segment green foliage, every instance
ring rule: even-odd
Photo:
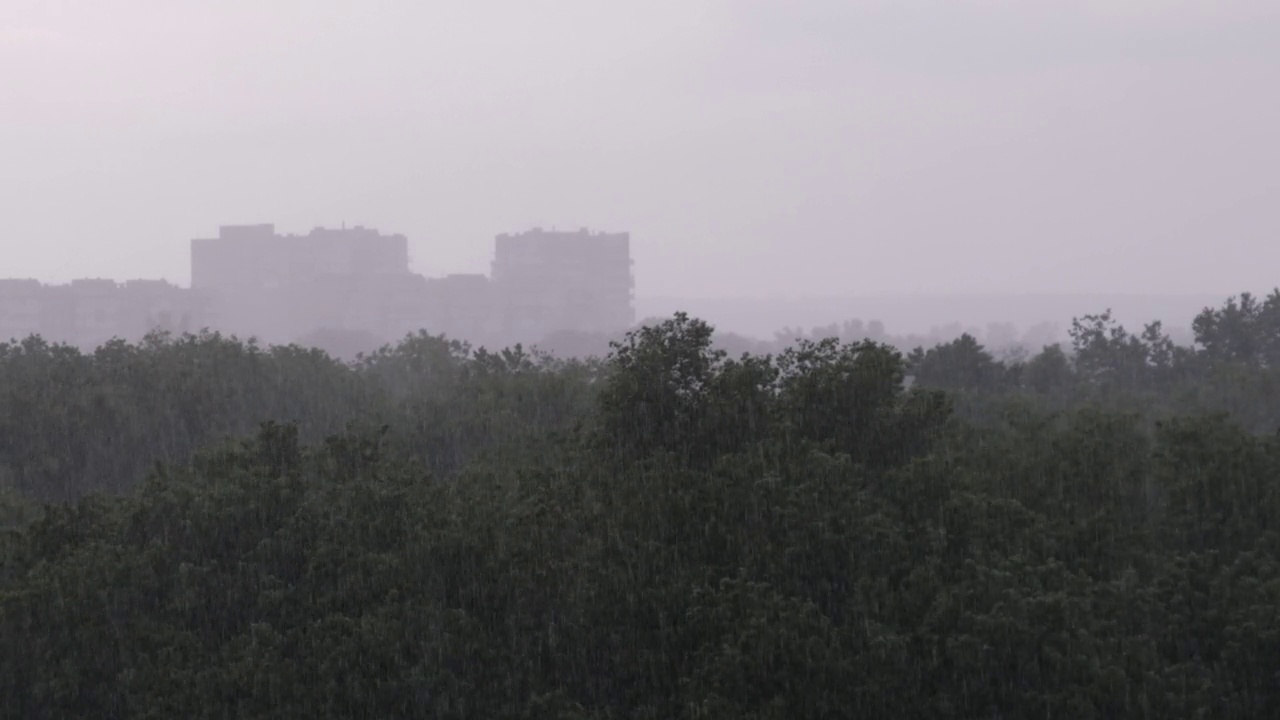
[[[921,347],[913,351],[910,361],[916,380],[923,385],[953,391],[967,390],[990,391],[1001,383],[1004,369],[994,359],[971,335],[963,334],[960,338],[925,351]]]
[[[1220,309],[1207,308],[1195,318],[1193,325],[1197,342],[1210,360],[1222,363],[1240,363],[1248,365],[1280,366],[1280,289],[1276,289],[1260,302],[1251,293],[1244,293],[1238,298],[1230,298]]]
[[[517,347],[493,352],[421,333],[347,364],[299,347],[266,348],[211,334],[109,344],[91,355],[32,339],[0,348],[0,644],[0,717],[264,717],[599,718],[1280,717],[1280,436],[1275,435],[1278,384],[1267,356],[1221,334],[1263,311],[1229,306],[1204,322],[1200,348],[1175,348],[1155,323],[1135,337],[1103,314],[1076,323],[1071,354],[1052,346],[1025,362],[999,363],[970,337],[904,357],[878,342],[801,341],[775,358],[715,351],[711,326],[682,315],[627,335],[605,363],[557,361]],[[1263,348],[1266,322],[1253,320],[1248,342]]]
[[[623,341],[611,343],[612,351],[610,358],[614,371],[600,397],[602,433],[617,447],[641,454],[662,450],[674,452],[685,458],[699,452],[697,431],[705,422],[714,389],[712,380],[724,363],[725,353],[711,348],[712,327],[681,313],[657,326],[646,326],[628,334]]]

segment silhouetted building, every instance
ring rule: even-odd
[[[279,303],[288,313],[292,340],[301,334],[323,329],[366,332],[385,340],[394,340],[423,327],[426,310],[429,306],[428,280],[420,275],[405,273],[374,277],[359,275],[330,275],[296,283],[287,292],[280,291]]]
[[[183,289],[163,281],[82,279],[66,285],[45,286],[34,280],[0,280],[0,340],[37,335],[90,348],[116,337],[135,340],[156,329],[187,333],[207,328],[271,343],[288,343],[326,331],[346,337],[358,332],[390,342],[420,330],[491,346],[522,342],[538,343],[555,333],[601,334],[619,332],[634,323],[633,284],[628,233],[533,231],[496,237],[492,279],[481,274],[455,274],[431,279],[409,271],[407,239],[402,235],[384,235],[371,228],[315,229],[305,235],[280,235],[271,224],[222,226],[216,238],[191,240],[191,289]]]
[[[612,332],[629,327],[634,321],[634,283],[628,233],[593,233],[584,228],[574,231],[549,231],[536,228],[526,232],[496,236],[492,278],[506,332],[522,338],[539,339],[555,331]]]
[[[391,286],[420,284],[409,270],[407,239],[402,235],[383,235],[375,229],[360,227],[336,229],[316,228],[306,235],[279,235],[272,224],[221,226],[217,238],[191,240],[192,289],[210,293],[213,320],[218,328],[272,342],[286,342],[321,328],[347,328],[358,315],[375,322],[361,329],[376,333],[384,332],[384,319],[395,314],[390,306],[379,304]]]
[[[96,347],[113,338],[137,341],[153,330],[182,332],[199,330],[203,319],[198,294],[163,281],[135,280],[121,284],[106,279],[80,279],[64,285],[44,285],[35,280],[0,280],[0,340],[21,339],[36,333],[51,342],[66,342],[86,349]]]
[[[40,332],[43,312],[42,301],[43,286],[36,279],[0,279],[0,342],[12,339],[20,339]]]
[[[361,227],[334,229],[316,228],[306,235],[279,235],[271,224],[221,226],[217,238],[191,240],[192,287],[196,289],[213,288],[276,288],[322,277],[377,276],[409,273],[407,238],[403,235],[382,235],[375,229]]]
[[[484,274],[454,274],[428,280],[427,328],[432,332],[470,341],[474,343],[503,344],[506,339],[502,334],[502,323],[496,313],[497,306],[492,282]]]
[[[629,234],[541,231],[496,237],[492,279],[478,274],[425,279],[409,271],[406,237],[361,227],[337,230],[318,228],[305,235],[280,235],[271,224],[220,227],[218,238],[192,240],[192,288],[211,292],[215,325],[272,342],[288,341],[324,328],[368,331],[391,340],[420,329],[475,341],[501,344],[517,340],[535,342],[555,331],[612,332],[629,327],[634,320]]]

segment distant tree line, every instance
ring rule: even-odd
[[[0,347],[0,666],[0,717],[895,718],[1280,717],[1280,295],[1236,297],[1194,319],[1195,345],[1175,344],[1156,322],[1133,334],[1104,312],[1075,320],[1069,347],[1050,345],[1031,357],[997,359],[971,336],[906,353],[872,339],[803,338],[776,354],[729,354],[706,323],[681,314],[628,333],[603,360],[561,360],[516,348],[493,352],[423,333],[348,363],[302,347],[264,347],[211,333],[111,343],[90,354],[31,338]]]

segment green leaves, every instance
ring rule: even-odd
[[[1157,325],[1134,338],[1102,316],[1080,323],[1075,357],[1051,348],[1024,365],[1002,366],[969,337],[909,357],[876,342],[803,341],[777,356],[729,356],[714,349],[711,326],[683,315],[627,335],[606,364],[558,361],[517,347],[493,352],[421,334],[348,365],[303,348],[263,348],[218,336],[152,337],[140,345],[111,343],[90,356],[34,340],[1,346],[0,489],[0,597],[0,716],[10,717],[558,717],[562,718],[1270,717],[1280,714],[1275,670],[1280,664],[1280,439],[1250,433],[1268,416],[1269,368],[1232,363],[1205,370],[1171,347]],[[1231,416],[1164,417],[1185,398],[1149,404],[1188,377],[1214,379],[1197,389],[1234,408]],[[28,495],[74,498],[96,489],[115,493],[40,507]],[[903,388],[909,365],[918,385]]]

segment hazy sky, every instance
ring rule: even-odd
[[[278,0],[195,2],[0,0],[0,274],[60,281],[76,276],[161,277],[188,282],[188,238],[211,235],[224,223],[273,222],[285,232],[357,222],[409,235],[416,269],[428,274],[487,270],[493,234],[539,225],[632,231],[639,295],[838,295],[921,291],[1213,292],[1280,285],[1280,6],[1275,0],[930,0],[713,0],[441,2]]]

